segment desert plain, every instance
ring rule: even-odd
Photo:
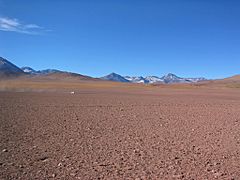
[[[4,81],[0,83],[1,90],[0,95],[0,179],[84,179],[132,179],[136,180],[155,179],[184,179],[188,180],[209,179],[218,179],[235,180],[240,179],[240,89],[219,86],[189,85],[150,86],[140,85],[131,85],[119,83],[95,82],[70,83],[60,82],[55,83],[51,82]]]

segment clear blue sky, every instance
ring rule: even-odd
[[[160,76],[166,73],[171,72],[184,77],[190,77],[203,76],[209,78],[220,78],[240,73],[240,0],[118,0],[38,0],[0,0],[0,55],[8,59],[19,66],[30,66],[36,69],[54,68],[81,73],[97,77],[114,72],[124,75],[156,75]]]

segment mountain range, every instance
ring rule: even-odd
[[[136,83],[151,84],[164,84],[183,83],[193,83],[208,80],[202,77],[198,78],[183,78],[171,73],[169,73],[161,77],[153,76],[141,77],[143,76],[132,76],[134,77],[128,76],[122,76],[118,74],[114,73],[112,73],[108,75],[101,78],[102,79],[111,81],[122,82]]]
[[[30,67],[24,67],[20,68],[13,64],[9,61],[4,58],[0,57],[0,79],[4,79],[20,77],[33,78],[41,78],[45,79],[54,80],[58,79],[61,80],[65,79],[72,80],[96,80],[96,78],[94,78],[76,73],[69,72],[63,71],[58,70],[54,69],[39,70],[37,71]]]
[[[163,84],[184,83],[194,83],[202,81],[205,81],[206,79],[201,77],[199,78],[183,78],[171,73],[169,73],[161,77],[155,76],[146,76],[148,77],[136,76],[133,77],[129,76],[122,76],[118,74],[114,73],[105,76],[97,79],[102,80],[113,81],[117,82],[132,83],[153,84]],[[9,61],[1,57],[0,58],[0,78],[3,77],[5,78],[10,77],[15,77],[25,75],[30,75],[31,77],[38,76],[47,76],[51,75],[52,76],[57,74],[58,76],[60,73],[62,78],[64,75],[74,77],[79,77],[87,79],[92,79],[96,80],[96,78],[94,78],[75,73],[57,70],[56,69],[36,70],[30,67],[24,67],[20,68],[13,64]]]

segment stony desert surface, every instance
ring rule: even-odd
[[[136,180],[155,179],[184,179],[188,180],[207,179],[218,179],[235,180],[240,179],[240,93],[239,89],[204,89],[198,88],[188,89],[160,87],[142,88],[137,87],[129,90],[125,88],[103,88],[77,89],[74,94],[70,94],[68,90],[52,92],[0,92],[0,179],[81,179],[132,179]]]

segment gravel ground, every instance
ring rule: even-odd
[[[79,91],[74,94],[61,92],[55,93],[28,93],[0,92],[0,179],[81,179],[132,179],[136,180],[145,179],[218,179],[236,180],[240,178],[240,92],[227,90],[187,90],[183,91],[167,89],[152,92],[146,91],[126,92],[128,91],[84,92]]]

